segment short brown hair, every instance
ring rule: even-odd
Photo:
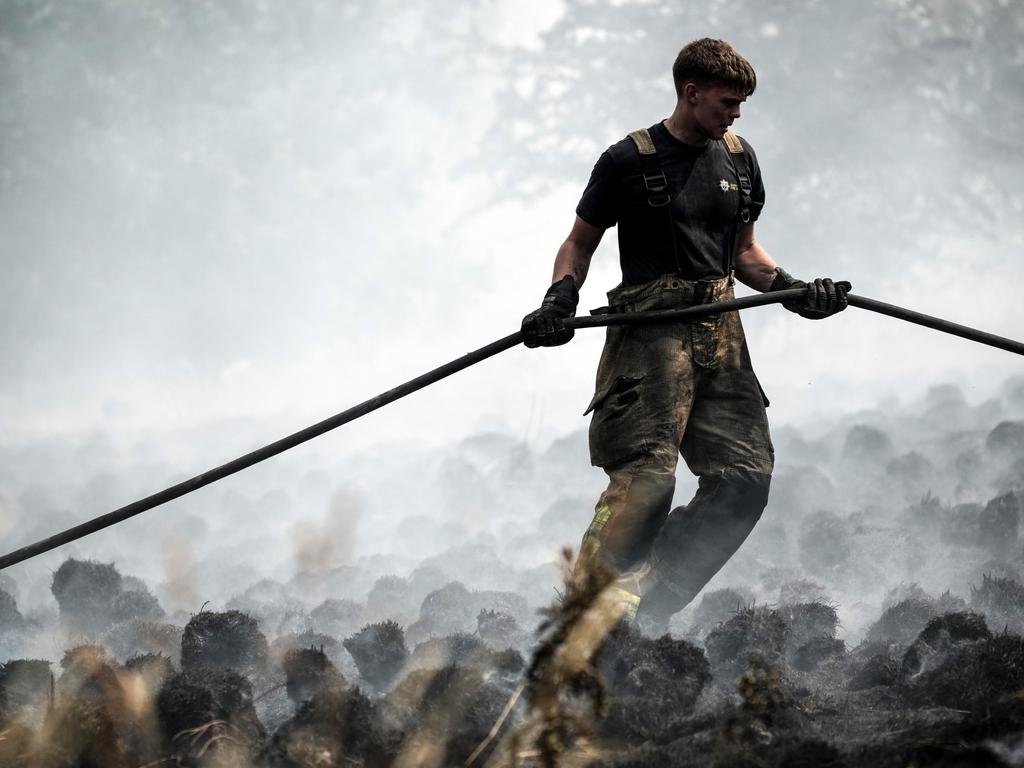
[[[677,95],[682,95],[682,89],[688,81],[703,86],[718,83],[735,89],[747,96],[754,92],[756,85],[756,75],[752,66],[727,42],[717,39],[703,38],[689,43],[682,48],[673,65],[672,72]]]

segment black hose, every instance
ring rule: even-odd
[[[516,332],[437,368],[318,423],[164,490],[0,557],[1,570],[116,524],[155,507],[178,498],[328,432],[455,373],[522,343],[523,333]],[[617,325],[677,322],[720,313],[770,304],[801,297],[804,289],[794,288],[680,309],[577,317],[566,320],[565,325],[574,328],[590,328]],[[887,315],[1019,354],[1024,354],[1024,344],[1019,342],[859,296],[848,294],[850,305]]]

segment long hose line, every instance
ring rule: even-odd
[[[24,561],[116,524],[187,494],[281,453],[370,413],[405,396],[522,343],[524,334],[517,332],[480,348],[315,424],[170,487],[120,508],[104,514],[0,557],[0,570]],[[752,308],[800,298],[804,289],[795,288],[679,309],[575,317],[566,320],[565,325],[574,328],[589,328],[616,325],[647,324],[687,321],[728,311]],[[903,320],[1018,354],[1024,355],[1023,343],[854,294],[848,294],[849,305]]]

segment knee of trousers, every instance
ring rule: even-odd
[[[695,546],[722,550],[722,555],[728,557],[739,547],[759,520],[767,504],[771,475],[745,470],[726,469],[722,474],[700,477],[698,492],[687,507],[674,510],[668,517],[657,538],[654,554],[656,560],[666,563],[672,562],[685,553],[694,556],[691,549]],[[705,551],[701,555],[715,559],[714,553]]]
[[[607,471],[611,482],[599,500],[594,518],[585,534],[582,553],[585,559],[596,557],[618,571],[627,569],[647,551],[669,510],[675,486],[675,476],[655,468],[633,467],[625,469]]]

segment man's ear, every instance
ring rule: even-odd
[[[689,105],[694,105],[698,102],[699,88],[695,83],[689,82],[684,85],[683,92],[683,98]]]

